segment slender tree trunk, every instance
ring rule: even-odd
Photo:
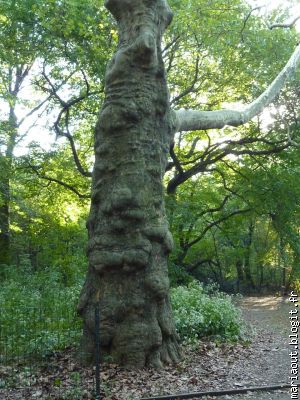
[[[245,282],[248,288],[253,289],[255,288],[255,286],[252,275],[251,270],[251,266],[250,264],[248,255],[247,254],[244,264]]]
[[[261,261],[261,263],[259,265],[259,292],[261,292],[262,287],[264,283],[264,266]]]
[[[161,50],[161,38],[164,30],[171,20],[172,14],[165,0],[107,0],[106,6],[117,20],[120,38],[117,51],[107,68],[106,79],[106,97],[95,132],[95,160],[91,209],[87,224],[89,235],[88,253],[89,259],[89,269],[78,307],[84,322],[82,346],[85,356],[93,356],[95,351],[94,334],[94,304],[99,296],[100,306],[100,320],[101,354],[108,354],[117,362],[129,367],[141,367],[148,365],[159,367],[164,363],[179,361],[179,352],[169,299],[169,287],[167,257],[172,248],[172,240],[165,214],[164,193],[162,182],[167,161],[167,155],[174,130],[174,126],[169,107],[169,99]]]
[[[217,266],[219,274],[219,278],[218,283],[219,283],[223,284],[225,281],[223,273],[222,264],[219,256],[219,252],[216,237],[214,231],[212,234],[214,244],[215,254],[216,261],[214,264]]]
[[[9,180],[7,176],[1,176],[0,183],[0,264],[10,264],[10,239],[9,218],[9,209],[10,189]],[[6,163],[1,163],[2,165]]]
[[[237,291],[240,292],[240,288],[244,281],[243,264],[241,260],[239,259],[238,259],[235,264],[236,268],[237,276]]]
[[[244,270],[245,282],[248,288],[253,289],[255,288],[255,284],[252,276],[251,269],[251,255],[253,239],[254,231],[254,224],[252,220],[250,223],[248,234],[246,250],[245,258],[244,263]]]
[[[281,291],[283,296],[286,294],[287,290],[286,268],[286,258],[284,245],[284,241],[282,237],[283,236],[280,236],[279,241],[279,252],[278,256],[279,260],[279,267],[280,267],[282,272],[281,281]]]
[[[9,107],[10,109],[8,123],[8,140],[5,155],[1,155],[0,160],[1,175],[0,178],[0,264],[10,264],[11,260],[10,247],[11,247],[10,232],[10,210],[11,194],[10,185],[13,156],[13,151],[16,143],[17,131],[17,120],[14,109],[15,103]]]
[[[8,95],[7,104],[9,108],[8,122],[7,126],[8,130],[6,133],[7,139],[5,152],[0,153],[0,167],[1,171],[0,182],[0,264],[9,264],[11,261],[11,246],[10,223],[11,193],[11,183],[13,163],[13,153],[16,145],[18,134],[18,123],[15,111],[22,84],[30,71],[31,65],[18,64],[14,66],[10,65],[7,71],[7,80],[6,85],[8,89]]]

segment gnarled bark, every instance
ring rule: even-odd
[[[93,356],[95,351],[94,334],[94,304],[98,297],[100,302],[100,321],[101,353],[110,355],[117,362],[129,367],[160,366],[164,363],[177,362],[180,357],[168,294],[169,287],[167,257],[172,248],[172,237],[169,231],[165,213],[162,180],[167,162],[167,156],[174,129],[174,123],[169,107],[169,99],[160,45],[163,32],[172,19],[172,14],[165,0],[107,0],[106,6],[117,20],[120,38],[117,51],[108,66],[106,76],[106,96],[96,129],[95,138],[95,151],[96,157],[93,175],[92,200],[90,214],[87,224],[89,235],[88,255],[89,259],[89,269],[78,307],[84,322],[82,345],[85,356]]]

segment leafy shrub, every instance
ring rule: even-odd
[[[234,305],[230,296],[220,292],[215,286],[204,287],[201,283],[195,281],[185,286],[181,286],[171,289],[171,299],[173,307],[173,312],[178,333],[183,341],[193,342],[202,337],[212,337],[217,340],[236,341],[243,337],[243,324],[240,311]]]
[[[66,287],[63,282],[63,277],[58,269],[53,268],[33,273],[27,271],[27,266],[18,267],[10,266],[12,273],[7,273],[5,282],[0,289],[0,361],[9,361],[16,358],[22,361],[29,357],[44,357],[53,352],[78,343],[81,327],[81,322],[76,314],[76,305],[82,284],[80,279],[72,286]]]

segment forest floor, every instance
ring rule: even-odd
[[[135,400],[152,396],[212,390],[235,389],[244,387],[274,385],[289,382],[290,356],[289,335],[290,331],[289,312],[293,307],[288,301],[278,297],[247,297],[239,302],[244,317],[253,327],[251,344],[222,344],[218,345],[207,341],[202,341],[195,346],[185,346],[183,361],[175,367],[169,366],[160,371],[147,370],[137,371],[127,371],[114,365],[105,364],[101,366],[101,383],[102,393],[101,400]],[[19,366],[12,368],[0,367],[0,382],[10,382],[11,389],[0,389],[0,399],[47,399],[76,400],[93,398],[94,375],[91,369],[81,367],[74,359],[72,350],[63,353],[59,353],[35,369],[25,369]],[[216,397],[212,396],[201,397],[202,399],[263,400],[286,400],[291,398],[289,389],[271,392],[251,392],[241,395]],[[16,383],[24,389],[13,389]]]

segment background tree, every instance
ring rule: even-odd
[[[104,71],[105,61],[114,41],[112,37],[107,45],[103,39],[108,36],[107,18],[99,2],[74,3],[64,2],[59,3],[50,1],[43,4],[34,0],[20,1],[5,1],[0,4],[0,28],[2,40],[0,51],[0,61],[1,69],[0,80],[1,102],[2,107],[0,131],[1,144],[0,151],[1,174],[0,197],[0,264],[8,264],[17,261],[10,256],[15,253],[11,250],[11,211],[16,198],[11,181],[17,177],[16,167],[20,170],[21,164],[16,165],[15,151],[26,139],[30,130],[38,125],[42,130],[41,117],[47,115],[51,118],[57,112],[54,128],[57,135],[66,137],[70,145],[72,154],[79,170],[85,176],[91,175],[88,169],[92,163],[92,136],[90,132],[95,122],[95,98],[101,102],[101,89],[100,84]],[[30,161],[21,165],[34,173],[38,173],[40,178],[63,186],[80,194],[79,189],[51,174],[41,173],[41,166],[37,164],[37,159],[33,160],[37,148],[34,144]],[[82,137],[84,129],[90,133],[90,140],[86,140],[88,135],[86,133],[79,155],[76,144],[76,139]],[[79,125],[78,121],[84,109],[86,115],[83,124]],[[69,98],[59,97],[68,90]],[[68,169],[73,171],[73,166],[69,164]],[[45,154],[45,158],[49,161],[49,154]],[[89,82],[93,75],[93,85]],[[54,148],[50,154],[55,154]],[[75,131],[75,138],[71,135]],[[93,103],[90,98],[94,96]],[[61,165],[61,170],[66,166]]]

